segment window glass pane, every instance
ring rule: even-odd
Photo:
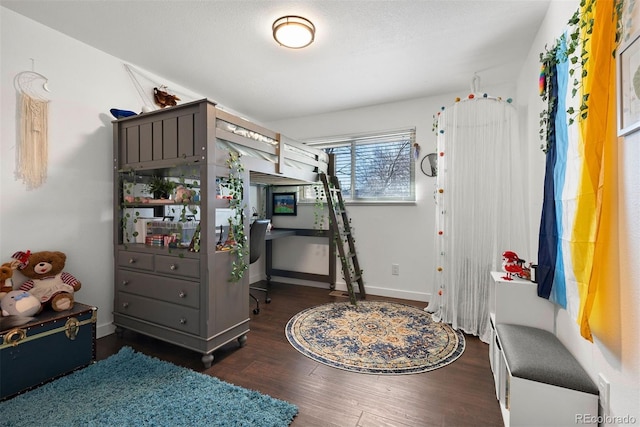
[[[408,140],[389,143],[373,143],[359,144],[355,145],[356,163],[356,177],[355,182],[357,198],[368,199],[381,199],[406,198],[411,196],[411,168],[410,141]]]
[[[324,150],[329,154],[335,154],[335,173],[339,180],[341,190],[343,198],[351,198],[351,170],[352,166],[351,157],[351,145],[347,145],[343,146],[331,147]]]
[[[414,159],[412,153],[412,146],[415,140],[415,128],[385,132],[318,139],[309,143],[335,156],[335,168],[342,190],[342,194],[345,200],[362,201],[372,201],[415,200],[414,185]]]

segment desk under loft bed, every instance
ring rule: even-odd
[[[228,251],[216,251],[217,233],[216,211],[229,210],[229,201],[219,197],[219,182],[229,177],[229,152],[239,153],[243,168],[244,206],[249,207],[249,185],[258,184],[268,186],[319,184],[321,174],[330,173],[329,157],[326,153],[287,138],[277,133],[218,108],[212,101],[204,99],[113,121],[114,141],[114,258],[115,262],[114,323],[118,334],[131,330],[200,352],[205,366],[211,366],[214,350],[235,339],[243,346],[249,327],[249,274],[245,273],[240,282],[229,282],[234,256]],[[184,240],[185,233],[179,233],[166,246],[132,231],[148,211],[152,217],[166,217],[170,213],[187,213],[198,223],[197,242]],[[186,185],[195,192],[190,200],[177,203],[173,200],[139,197],[138,191],[155,176]],[[332,288],[335,283],[335,261],[330,259],[327,275],[321,275],[272,269],[269,250],[266,261],[268,276],[273,275],[328,282]],[[329,231],[290,229],[294,235],[326,237],[334,245]],[[248,232],[249,220],[248,214],[244,226]]]
[[[330,156],[323,151],[316,149],[226,112],[217,109],[216,120],[216,140],[218,149],[228,152],[233,151],[241,154],[243,167],[249,172],[250,185],[263,185],[267,187],[266,202],[266,213],[269,218],[272,211],[271,200],[271,187],[281,187],[320,184],[319,173],[330,173],[333,167],[330,163]],[[327,274],[321,274],[273,268],[273,240],[285,237],[295,236],[328,238],[330,254],[335,254],[334,242],[330,235],[330,230],[318,230],[310,228],[281,228],[271,236],[267,236],[265,258],[267,282],[274,276],[329,283],[331,289],[335,288],[336,272],[334,256],[329,257]]]

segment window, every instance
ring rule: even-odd
[[[408,129],[363,135],[356,135],[327,138],[311,141],[306,143],[336,156],[335,161],[336,174],[339,179],[343,197],[347,201],[359,202],[378,201],[415,201],[414,180],[414,161],[411,150],[415,140],[415,129]],[[305,199],[314,198],[313,190],[305,189]]]

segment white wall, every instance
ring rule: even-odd
[[[113,278],[112,129],[110,107],[139,111],[142,103],[121,61],[0,6],[1,48],[0,90],[0,262],[7,262],[15,251],[28,249],[32,251],[59,250],[67,254],[66,270],[82,281],[82,288],[76,295],[77,301],[98,307],[98,337],[112,332]],[[35,70],[48,77],[50,92],[48,179],[40,188],[28,191],[22,182],[14,179],[16,167],[17,122],[16,93],[13,84],[14,75],[22,71],[31,70],[31,58],[35,59]],[[16,273],[18,284],[25,278]]]
[[[556,310],[556,334],[580,362],[597,384],[599,373],[611,383],[610,394],[610,409],[607,415],[616,417],[635,416],[636,423],[640,423],[640,321],[639,317],[640,295],[640,267],[637,261],[640,257],[640,220],[637,214],[640,207],[640,176],[637,171],[640,167],[640,134],[637,133],[619,142],[618,164],[619,174],[619,223],[620,283],[612,283],[609,290],[614,306],[607,308],[616,314],[615,324],[610,327],[616,331],[594,332],[594,344],[580,337],[578,326],[561,308]],[[551,3],[545,20],[530,51],[518,81],[517,101],[519,110],[526,111],[526,135],[525,140],[531,161],[529,170],[530,186],[530,206],[533,213],[530,231],[533,254],[537,253],[537,239],[542,200],[545,160],[544,154],[540,149],[539,130],[539,113],[545,107],[538,93],[539,55],[546,45],[551,45],[564,30],[569,19],[578,8],[579,1],[556,1]],[[611,419],[604,419],[606,425],[624,425],[624,419]]]
[[[371,294],[411,299],[421,301],[428,301],[433,291],[435,248],[434,244],[435,230],[434,178],[425,176],[416,165],[416,203],[409,205],[348,205],[347,210],[352,222],[360,266],[364,271],[363,275],[367,292]],[[267,126],[293,138],[304,140],[309,138],[386,130],[410,127],[416,127],[416,140],[421,146],[420,158],[436,149],[436,136],[432,131],[434,116],[443,106],[448,107],[455,103],[455,98],[468,96],[470,86],[456,93],[435,97],[425,98],[268,123]],[[304,246],[295,242],[289,242],[277,248],[278,242],[274,244],[274,253],[283,268],[293,268],[301,258],[308,268],[326,272],[328,259],[325,252],[316,245]],[[502,85],[498,87],[486,88],[481,87],[480,91],[505,98],[514,97],[516,85]],[[313,206],[299,206],[299,215],[305,215],[307,224],[313,224]],[[294,226],[291,219],[278,217],[272,222],[276,226]],[[391,274],[391,264],[399,264],[400,274],[396,276]],[[347,289],[339,273],[337,289]],[[469,70],[469,84],[473,76],[473,70]]]

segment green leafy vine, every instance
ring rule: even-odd
[[[229,281],[234,282],[239,282],[248,268],[248,263],[247,258],[249,254],[246,242],[247,238],[244,231],[245,214],[244,191],[244,167],[240,160],[241,154],[234,152],[230,152],[226,162],[229,169],[229,176],[226,185],[229,190],[230,197],[229,202],[229,207],[233,212],[233,216],[229,218],[229,225],[230,233],[233,237],[235,242],[230,251],[235,258],[232,265]]]
[[[571,97],[575,98],[579,91],[584,90],[583,82],[588,73],[587,67],[589,56],[586,46],[592,34],[594,22],[592,15],[593,7],[595,0],[582,0],[580,7],[568,22],[570,30],[565,37],[564,33],[549,50],[545,45],[545,52],[540,54],[541,70],[541,87],[540,93],[542,100],[546,102],[546,108],[540,113],[540,126],[539,135],[542,142],[541,149],[546,153],[552,145],[555,130],[553,124],[553,119],[556,113],[556,108],[558,100],[551,90],[556,74],[556,65],[569,61],[569,77],[572,81]],[[568,125],[573,124],[576,119],[583,120],[588,117],[588,107],[589,93],[582,93],[578,111],[572,106],[567,107]],[[561,49],[561,45],[566,45],[566,49]]]
[[[579,107],[569,106],[566,111],[569,126],[577,120],[582,121],[588,118],[589,108],[589,94],[585,89],[583,83],[588,74],[588,65],[591,52],[586,49],[593,34],[595,19],[595,13],[594,8],[597,0],[581,0],[579,8],[568,22],[570,30],[556,41],[553,47],[549,49],[545,46],[545,52],[540,54],[540,62],[542,63],[540,81],[540,95],[546,103],[546,107],[540,114],[540,124],[539,135],[541,142],[541,149],[546,153],[553,143],[554,133],[553,118],[556,112],[557,98],[551,92],[552,83],[556,76],[556,66],[569,60],[569,77],[571,81],[571,95],[573,99],[580,93]],[[616,26],[615,42],[618,43],[621,37],[622,27],[621,18],[624,0],[615,0],[613,16],[610,18],[615,20]],[[559,49],[562,44],[566,44],[566,49]],[[615,51],[611,53],[615,56]]]
[[[312,186],[315,195],[314,208],[314,229],[320,232],[323,230],[326,218],[325,215],[326,198],[323,187],[318,184]]]
[[[541,149],[546,153],[550,147],[553,130],[552,118],[555,112],[557,97],[553,95],[551,89],[552,82],[555,77],[555,72],[557,45],[550,49],[546,49],[540,56],[540,60],[542,64],[541,75],[541,94],[542,100],[546,102],[546,107],[540,114],[540,126],[539,135],[541,142]]]
[[[566,42],[567,46],[566,52],[558,60],[562,62],[569,60],[570,64],[569,73],[570,78],[573,78],[571,93],[572,99],[576,96],[580,90],[584,89],[583,83],[584,79],[588,74],[587,66],[590,52],[587,51],[587,45],[593,33],[594,20],[593,15],[593,8],[596,0],[582,0],[581,5],[581,9],[584,7],[583,13],[577,10],[568,23],[572,30],[569,34],[569,38]],[[579,120],[585,120],[588,115],[588,105],[589,93],[583,93],[580,101],[580,105],[577,111],[571,106],[566,110],[569,117],[568,121],[569,125],[573,124],[576,118]]]

